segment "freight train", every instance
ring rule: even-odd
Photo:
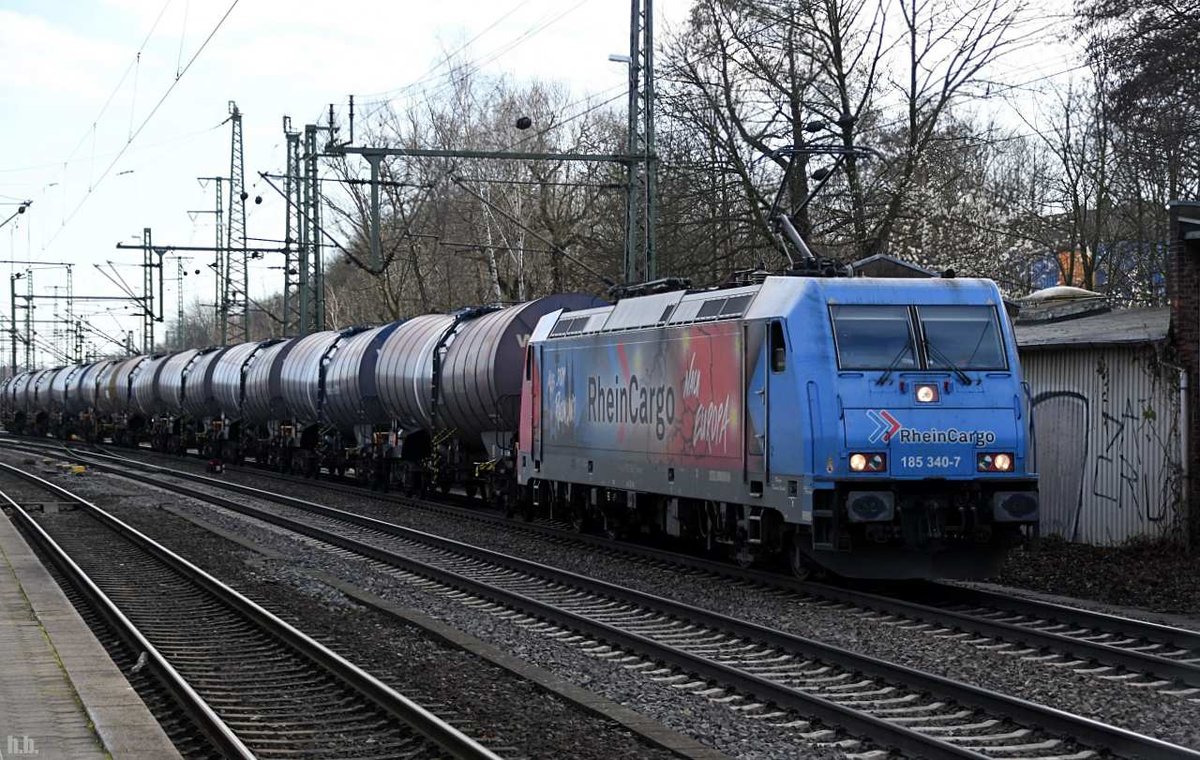
[[[325,472],[352,476],[376,488],[460,490],[513,511],[544,514],[613,534],[657,534],[747,563],[786,558],[799,576],[821,567],[843,576],[872,578],[975,577],[988,573],[1008,547],[1037,532],[1038,496],[1029,400],[1000,293],[991,281],[968,279],[912,280],[768,276],[740,286],[705,290],[674,289],[607,303],[583,294],[556,295],[507,307],[485,307],[285,339],[96,362],[16,375],[0,388],[6,426],[13,432],[129,444],[147,442],[164,451],[196,450],[217,461],[243,461],[315,476]]]

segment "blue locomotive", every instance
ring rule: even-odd
[[[844,576],[885,578],[982,576],[1021,535],[1037,531],[1038,499],[1028,399],[1001,295],[992,281],[965,279],[914,280],[769,276],[759,284],[714,291],[659,293],[602,307],[547,315],[532,336],[526,365],[517,473],[533,502],[578,522],[593,522],[611,532],[652,531],[723,549],[745,564],[784,553],[799,576],[821,566]]]

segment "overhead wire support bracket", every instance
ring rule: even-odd
[[[389,157],[447,158],[488,160],[549,161],[571,161],[600,162],[630,165],[643,161],[643,157],[625,154],[534,152],[524,151],[434,149],[367,147],[354,147],[338,144],[329,144],[324,155],[330,157],[343,157],[347,155],[359,155],[369,163],[371,173],[370,265],[374,270],[382,266],[381,215],[379,192],[379,173],[382,160]]]

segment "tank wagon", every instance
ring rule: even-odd
[[[1030,411],[1012,334],[997,287],[989,281],[768,277],[761,284],[716,291],[667,293],[619,301],[615,306],[547,315],[534,332],[526,359],[517,472],[530,500],[578,522],[595,522],[611,532],[652,531],[723,549],[744,563],[783,553],[800,576],[819,565],[845,576],[884,577],[976,576],[985,573],[1023,533],[1037,528],[1037,483],[1030,442]]]

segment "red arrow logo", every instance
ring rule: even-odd
[[[880,412],[880,416],[889,426],[888,430],[883,434],[883,442],[889,442],[894,435],[902,429],[902,424],[892,415],[888,411],[884,410]]]

